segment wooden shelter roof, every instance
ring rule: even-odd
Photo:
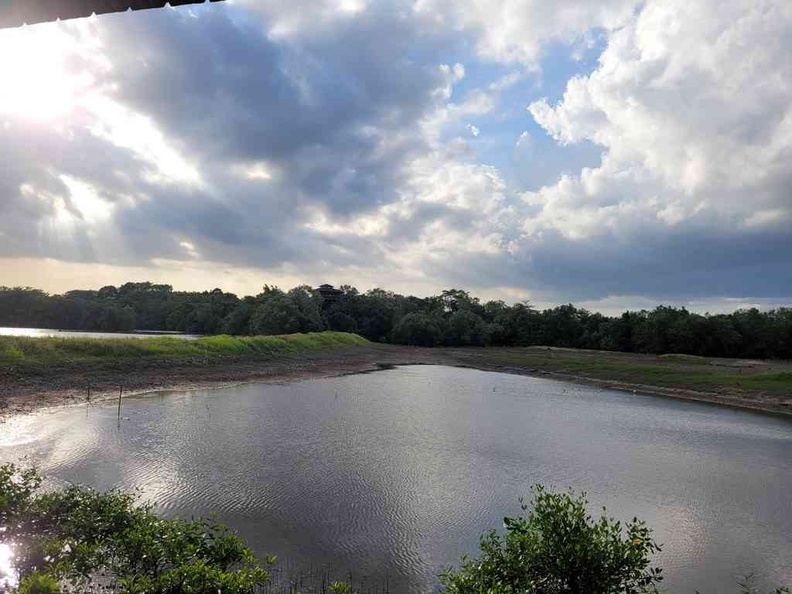
[[[18,27],[23,25],[85,17],[97,14],[154,8],[160,8],[168,4],[174,6],[203,3],[207,1],[216,2],[221,0],[147,0],[0,0],[0,28]]]

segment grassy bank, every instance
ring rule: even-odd
[[[229,357],[263,359],[368,344],[367,340],[355,334],[327,331],[327,332],[273,336],[254,336],[234,337],[226,335],[213,336],[192,340],[169,337],[95,339],[91,338],[38,338],[4,336],[0,337],[0,367],[34,368],[38,367],[134,360],[139,359],[180,360],[202,359],[208,361]]]
[[[324,333],[250,337],[214,336],[191,341],[170,337],[131,339],[100,339],[0,337],[0,416],[68,403],[116,396],[122,388],[125,394],[148,392],[154,390],[207,388],[247,382],[289,381],[371,371],[394,365],[425,364],[460,366],[490,371],[541,376],[648,394],[703,401],[792,415],[792,362],[709,358],[684,355],[651,355],[545,347],[502,348],[420,348],[369,342],[357,335],[331,332]]]
[[[508,349],[482,349],[476,351],[480,360],[520,370],[559,373],[583,378],[631,384],[717,393],[756,395],[762,394],[774,397],[792,397],[792,362],[711,358],[686,355],[646,355],[600,351],[538,347]],[[467,358],[463,353],[460,358]]]

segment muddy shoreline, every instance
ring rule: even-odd
[[[646,395],[696,401],[792,417],[792,394],[789,398],[768,397],[760,393],[731,393],[727,391],[710,392],[680,387],[668,387],[610,380],[556,370],[538,369],[528,365],[507,365],[491,355],[497,351],[490,349],[430,349],[390,345],[373,344],[365,347],[355,347],[265,361],[234,359],[210,362],[137,360],[119,363],[30,371],[0,369],[0,419],[50,408],[91,403],[118,398],[120,392],[125,398],[160,391],[208,389],[250,383],[288,383],[296,381],[370,372],[402,365],[430,364],[445,365],[514,374],[549,378]]]

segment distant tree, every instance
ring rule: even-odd
[[[118,330],[125,331],[134,330],[136,318],[134,310],[128,305],[121,308],[118,317]]]
[[[619,320],[605,320],[599,327],[599,348],[603,350],[614,351],[622,350],[622,345],[625,341],[624,332],[624,324]]]
[[[0,290],[0,324],[14,327],[33,326],[42,327],[48,317],[49,295],[43,291],[27,287],[17,287],[13,288],[3,287]]]
[[[653,310],[644,314],[633,334],[636,350],[640,352],[661,354],[680,351],[676,350],[682,345],[690,347],[690,336],[687,317],[691,314],[684,308],[677,308],[669,306],[659,306]]]
[[[356,320],[360,334],[369,340],[383,342],[390,340],[395,320],[400,317],[397,313],[399,299],[394,293],[378,289],[373,289],[361,295],[346,293],[347,307],[347,313]]]
[[[415,313],[410,313],[401,318],[393,329],[393,341],[399,344],[404,344],[414,346],[420,346],[431,347],[439,344],[442,338],[442,331],[434,318],[425,314]]]
[[[745,310],[739,310],[732,314],[732,319],[735,327],[741,336],[741,342],[740,355],[752,358],[766,358],[775,355],[775,335],[773,331],[771,317],[755,308]]]
[[[774,354],[775,357],[792,360],[792,308],[780,308],[770,312],[772,323],[775,329],[777,345],[777,350]]]
[[[584,319],[590,314],[585,310],[579,310],[570,304],[555,307],[544,312],[542,318],[543,324],[544,344],[554,346],[578,348],[582,346],[582,339],[585,329]]]
[[[498,316],[494,321],[503,327],[507,336],[506,344],[516,346],[527,346],[545,343],[544,342],[543,316],[538,312],[528,302],[522,302],[516,304],[509,310]]]
[[[503,316],[511,309],[503,300],[487,301],[482,307],[482,312],[481,317],[490,324],[498,321],[498,318]]]
[[[336,311],[326,316],[327,326],[330,330],[342,332],[357,333],[358,331],[358,324],[354,318],[344,312]]]
[[[457,289],[451,289],[442,291],[440,298],[445,313],[452,313],[463,310],[468,310],[478,314],[482,314],[483,310],[477,298],[473,297],[466,291]]]
[[[220,329],[221,332],[226,334],[237,335],[247,334],[250,330],[250,320],[255,307],[255,299],[251,297],[247,297],[241,301],[239,301],[223,320]]]
[[[109,285],[101,288],[98,292],[97,296],[101,299],[113,299],[117,298],[118,294],[118,290],[115,286]]]
[[[483,319],[468,309],[459,309],[449,316],[443,325],[442,332],[442,343],[449,346],[483,346],[489,344],[490,335],[489,334],[490,329]]]
[[[250,321],[249,333],[256,335],[270,335],[295,333],[300,331],[301,313],[294,301],[281,291],[276,288],[267,290],[259,299],[260,301],[251,316]]]
[[[379,288],[362,293],[350,285],[342,285],[340,296],[328,303],[311,286],[303,285],[285,292],[276,287],[265,286],[259,295],[241,299],[218,288],[202,292],[174,291],[170,285],[140,282],[105,286],[97,290],[74,290],[56,296],[28,287],[0,287],[0,325],[7,326],[109,331],[136,329],[186,331],[205,334],[227,333],[242,334],[319,331],[326,328],[358,333],[372,341],[455,346],[479,345],[516,346],[542,345],[646,353],[683,353],[708,356],[792,359],[792,308],[763,311],[754,308],[727,314],[699,315],[678,307],[661,305],[650,311],[628,311],[612,318],[567,304],[538,312],[528,301],[510,305],[498,300],[482,304],[465,290],[449,289],[428,297],[406,296]]]
[[[731,316],[721,315],[705,316],[703,320],[703,328],[697,333],[700,346],[700,354],[709,356],[733,357],[739,355],[742,337],[735,327]]]
[[[323,299],[319,293],[306,284],[292,289],[286,295],[290,299],[299,312],[299,318],[298,332],[317,332],[326,329],[321,315]]]

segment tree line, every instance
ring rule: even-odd
[[[627,311],[619,316],[608,316],[567,304],[539,311],[526,302],[509,305],[501,301],[482,302],[465,291],[451,288],[431,297],[404,296],[381,288],[362,292],[350,286],[342,286],[339,294],[325,300],[317,289],[302,285],[287,291],[265,285],[260,294],[241,298],[218,289],[202,292],[174,291],[170,285],[142,282],[51,295],[37,289],[0,287],[0,326],[51,328],[91,331],[175,331],[202,334],[265,335],[332,330],[357,333],[373,341],[422,346],[522,346],[539,345],[643,353],[677,353],[707,356],[792,359],[792,307],[769,310],[741,309],[729,314],[696,314],[684,308],[661,305],[652,310]]]

